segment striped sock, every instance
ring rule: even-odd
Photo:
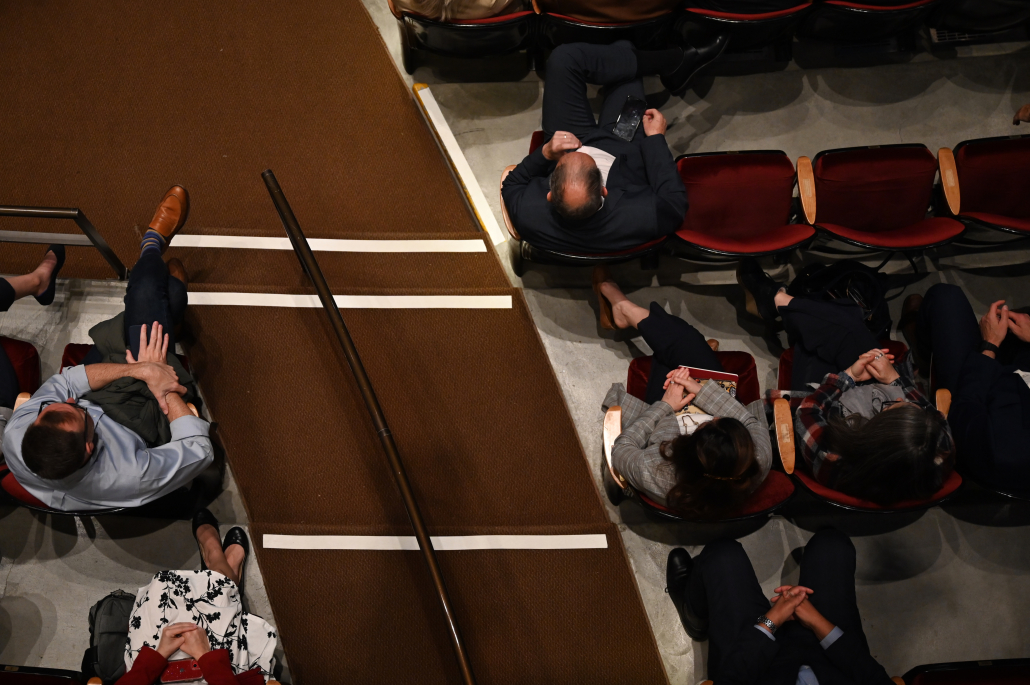
[[[141,251],[141,256],[150,250],[157,250],[158,254],[162,253],[165,245],[165,241],[162,235],[151,229],[148,229],[144,235],[140,245]]]

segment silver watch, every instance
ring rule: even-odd
[[[764,615],[757,618],[755,623],[764,627],[774,634],[778,628],[776,624]]]

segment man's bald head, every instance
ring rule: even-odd
[[[602,205],[603,191],[601,175],[593,159],[587,154],[580,152],[569,152],[561,157],[550,177],[550,192],[547,197],[561,217],[574,221],[583,221],[597,212]]]

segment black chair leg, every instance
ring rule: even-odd
[[[514,240],[508,240],[509,248],[511,266],[515,276],[522,277],[524,272],[524,262],[521,247],[521,242]]]

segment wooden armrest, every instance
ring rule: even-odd
[[[946,389],[938,389],[936,392],[936,406],[939,412],[947,418],[952,400],[952,395],[950,391]]]
[[[706,681],[701,681],[703,682],[699,685],[714,685],[714,682],[711,680],[704,680]]]
[[[279,685],[281,684],[277,681],[273,679],[269,679],[266,684],[267,685]]]
[[[199,414],[197,409],[196,408],[193,403],[187,403],[187,408],[191,411],[193,415],[199,418]]]
[[[806,221],[810,224],[814,224],[816,220],[816,201],[814,179],[814,173],[811,160],[807,156],[803,156],[798,159],[797,168],[797,182],[799,190],[799,194]]]
[[[902,677],[896,676],[890,678],[897,685],[906,685],[906,684]]]
[[[621,406],[614,406],[609,408],[605,415],[603,427],[603,433],[604,453],[606,465],[616,484],[626,490],[629,486],[628,482],[615,470],[612,460],[612,447],[615,440],[621,433],[621,427],[622,411]]]
[[[399,20],[402,20],[402,15],[400,11],[396,7],[393,0],[388,0],[388,4],[390,12]]]
[[[97,677],[92,677],[87,681],[87,685],[103,685],[101,678]]]
[[[538,3],[538,0],[532,0],[532,5],[533,9],[536,14],[541,14],[543,13]]]
[[[17,409],[19,407],[24,403],[30,399],[31,395],[27,392],[22,392],[17,395],[14,405],[13,409]]]
[[[776,399],[774,403],[774,415],[775,433],[781,460],[786,474],[792,474],[795,466],[795,443],[793,419],[788,400],[784,399]]]
[[[708,339],[706,342],[713,352],[718,352],[720,346],[720,342],[716,339]]]
[[[500,201],[504,223],[509,234],[516,240],[520,240],[520,236],[513,226],[504,201],[503,195],[502,193]],[[509,165],[503,170],[501,180],[501,185],[503,188],[503,183],[509,173],[516,168],[516,165]]]
[[[953,152],[950,148],[940,148],[938,154],[939,171],[944,194],[951,214],[955,216],[959,215],[960,209],[960,191],[958,181],[957,170]]]

